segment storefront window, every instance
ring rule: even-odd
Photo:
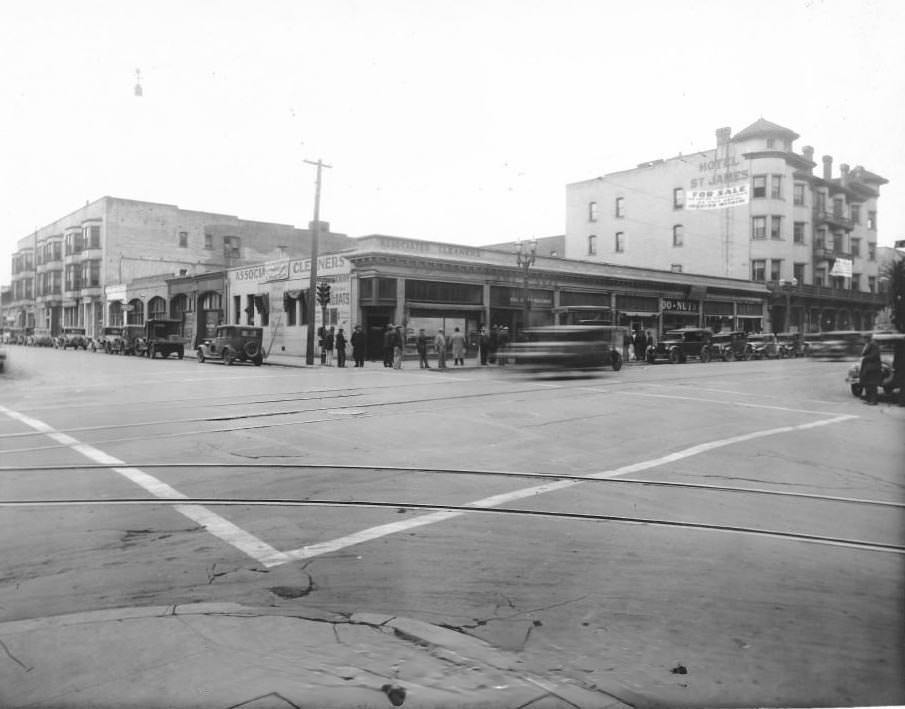
[[[412,301],[446,303],[481,304],[483,296],[483,286],[476,284],[463,284],[413,280],[407,280],[405,286],[406,300]]]

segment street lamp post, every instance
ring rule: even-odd
[[[517,249],[516,254],[518,267],[522,270],[523,276],[522,301],[523,309],[522,328],[528,327],[528,322],[530,306],[528,287],[528,271],[535,262],[536,258],[537,240],[533,238],[530,243],[526,244],[520,240],[517,243]]]

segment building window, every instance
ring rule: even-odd
[[[819,228],[817,232],[816,247],[821,250],[826,249],[826,238],[827,232],[825,228]]]
[[[587,251],[589,256],[597,256],[597,239],[596,235],[588,235],[588,244]]]
[[[89,248],[94,249],[100,249],[100,226],[95,225],[89,227]]]
[[[773,174],[771,177],[771,198],[776,199],[782,199],[782,182],[783,176],[781,175]]]
[[[179,247],[184,248],[188,248],[188,232],[180,231],[178,237],[179,235]]]
[[[598,207],[596,201],[591,201],[588,205],[588,220],[591,222],[596,222],[598,217]]]
[[[624,252],[625,243],[624,236],[624,232],[617,232],[615,235],[615,239],[614,248],[615,252],[620,253]]]
[[[762,259],[755,260],[752,260],[752,280],[763,282],[765,279],[766,265],[766,261]]]
[[[860,205],[856,204],[852,204],[850,207],[850,214],[851,220],[854,224],[861,225]]]
[[[682,265],[680,264],[672,264],[671,267],[671,271],[675,273],[682,273]]]
[[[684,236],[684,228],[682,224],[678,224],[673,226],[673,247],[679,247],[683,246]]]
[[[246,324],[252,327],[255,323],[254,315],[255,311],[255,296],[252,294],[247,294],[246,297],[247,304],[245,309],[246,317]]]
[[[876,293],[877,278],[873,276],[868,276],[868,290],[872,293]]]
[[[756,216],[752,218],[752,239],[758,240],[766,238],[766,216]]]
[[[799,206],[805,206],[805,183],[795,183],[794,186],[793,199],[794,205]]]
[[[625,216],[624,209],[624,197],[617,197],[615,203],[615,216],[618,218],[622,218]]]
[[[753,187],[752,194],[753,198],[762,198],[766,197],[766,175],[755,175],[753,178]]]
[[[850,242],[850,249],[852,257],[860,257],[860,245],[861,239],[852,238]]]
[[[851,290],[860,291],[860,286],[861,274],[857,273],[853,273],[851,279]]]
[[[778,240],[782,239],[782,217],[775,215],[771,217],[771,239]]]
[[[833,203],[833,216],[838,219],[843,217],[844,209],[844,202],[842,198],[834,198]]]
[[[795,280],[797,285],[803,284],[805,280],[805,273],[806,263],[793,263],[793,277]]]
[[[766,141],[766,148],[769,149],[773,149],[775,146],[775,138],[767,138]]]
[[[685,202],[685,193],[683,188],[679,187],[680,188],[674,188],[673,193],[673,205],[674,209],[680,209],[684,208]]]
[[[793,239],[794,243],[799,244],[805,244],[805,228],[806,224],[803,222],[793,222]]]
[[[815,286],[823,286],[826,281],[826,271],[825,267],[820,267],[816,269],[815,276]]]
[[[876,243],[868,241],[868,257],[870,261],[876,261]]]
[[[241,320],[241,295],[233,295],[233,320],[234,324],[240,324]]]
[[[204,233],[204,249],[208,249],[208,250],[213,248],[213,236],[209,233]]]
[[[876,211],[869,211],[867,221],[867,228],[870,230],[877,230],[877,222]]]
[[[824,192],[818,191],[816,194],[816,211],[820,213],[826,213],[826,196]]]
[[[781,280],[781,275],[782,269],[781,267],[782,263],[782,259],[772,259],[771,262],[770,281],[777,281]]]

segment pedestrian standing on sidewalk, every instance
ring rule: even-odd
[[[326,339],[327,331],[325,327],[321,326],[318,330],[318,346],[320,350],[321,364],[326,366],[327,362]]]
[[[632,346],[632,338],[627,329],[623,338],[623,360],[626,362],[630,361],[631,357],[630,351]]]
[[[442,329],[439,329],[434,339],[434,348],[438,355],[438,369],[446,369],[446,363],[447,343],[446,338]]]
[[[416,340],[416,348],[419,358],[419,364],[420,368],[430,368],[427,355],[428,347],[428,338],[423,328],[419,329],[419,333]]]
[[[346,353],[346,340],[343,328],[339,328],[335,340],[335,344],[337,356],[337,367],[345,367]]]
[[[326,354],[326,362],[327,366],[333,366],[333,359],[335,340],[335,328],[331,326],[324,339],[324,346]]]
[[[401,326],[397,326],[394,331],[392,340],[393,344],[393,369],[401,369],[402,367],[404,347],[404,337]]]
[[[452,352],[454,360],[454,366],[464,366],[464,360],[466,348],[466,342],[464,334],[460,332],[459,327],[455,327],[454,332],[450,339],[451,343]]]
[[[865,403],[869,405],[876,405],[878,401],[878,388],[882,380],[881,356],[879,348],[872,334],[868,334],[864,348],[861,354],[862,358],[859,375],[859,381],[865,390],[866,396]]]
[[[364,367],[364,337],[360,325],[356,325],[353,330],[350,340],[354,362],[354,367]]]
[[[498,325],[493,325],[488,336],[488,360],[490,364],[494,364],[496,361],[496,354],[498,347]]]
[[[384,333],[384,367],[389,368],[393,366],[393,351],[394,327],[392,324],[388,324]]]
[[[489,336],[487,332],[486,327],[482,327],[480,331],[478,343],[479,345],[480,365],[488,365]]]

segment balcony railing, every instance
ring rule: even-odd
[[[852,220],[840,214],[832,212],[814,210],[814,218],[816,224],[826,224],[847,230],[851,230],[855,227]]]

